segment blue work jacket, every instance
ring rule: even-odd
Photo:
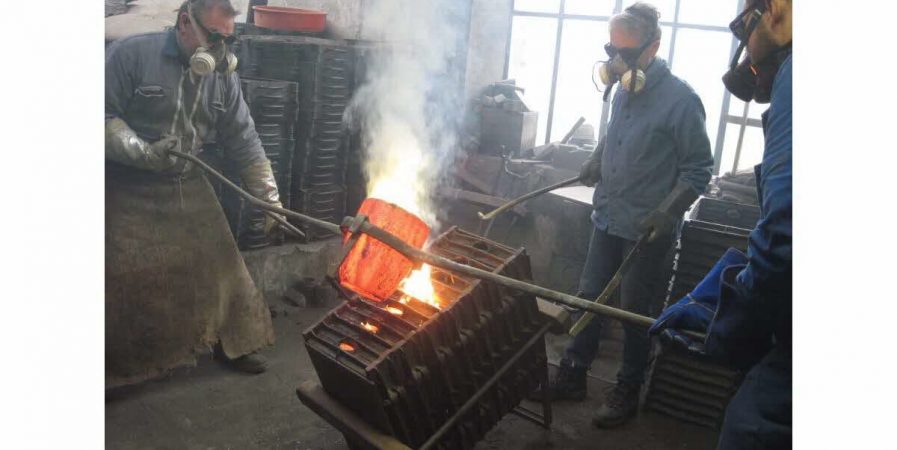
[[[639,235],[638,226],[661,202],[672,190],[679,180],[686,182],[699,193],[703,192],[711,179],[713,160],[705,125],[705,112],[700,98],[689,85],[672,74],[666,62],[658,57],[646,69],[646,84],[644,90],[635,94],[618,88],[613,98],[612,113],[607,133],[595,150],[601,152],[601,177],[594,191],[592,220],[595,226],[609,234],[636,241]]]

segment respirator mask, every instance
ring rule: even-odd
[[[593,67],[592,81],[598,90],[604,92],[604,101],[607,101],[612,86],[619,81],[625,91],[637,93],[644,89],[646,78],[645,72],[638,68],[638,61],[641,55],[655,40],[650,40],[638,48],[617,48],[608,43],[603,47],[610,59],[604,62],[598,61]],[[599,83],[606,87],[603,89],[599,87]]]
[[[772,85],[779,67],[782,63],[791,53],[791,43],[772,52],[760,62],[753,62],[748,54],[741,62],[738,62],[765,9],[765,3],[760,2],[756,6],[741,13],[729,26],[734,36],[741,41],[731,61],[729,69],[723,76],[722,80],[728,91],[743,101],[748,102],[753,100],[759,103],[770,103]]]
[[[226,48],[237,40],[235,35],[225,35],[207,30],[199,21],[191,6],[188,3],[188,12],[194,33],[200,42],[200,46],[190,58],[189,62],[191,70],[195,75],[204,76],[209,74],[216,70],[226,75],[233,73],[236,69],[238,61],[237,57]]]

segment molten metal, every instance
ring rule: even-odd
[[[411,261],[394,249],[368,235],[361,235],[339,267],[339,278],[342,285],[366,298],[376,301],[384,301],[395,292],[403,280],[411,273],[413,266]],[[358,214],[367,216],[369,222],[395,235],[408,244],[421,249],[431,230],[420,218],[393,204],[376,198],[369,198],[364,201],[359,209]],[[349,236],[347,232],[343,242],[348,241]]]
[[[404,311],[402,309],[394,307],[387,307],[386,310],[391,314],[400,316],[403,315]]]

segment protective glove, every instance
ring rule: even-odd
[[[595,185],[601,178],[601,164],[600,155],[594,155],[585,161],[581,167],[580,176],[580,181],[583,185],[591,187]]]
[[[671,341],[690,351],[701,353],[705,353],[704,342],[697,342],[675,329],[684,329],[701,332],[707,332],[717,310],[720,300],[721,274],[728,268],[734,266],[739,267],[747,262],[747,256],[738,250],[730,247],[726,253],[722,256],[699,284],[688,294],[676,303],[665,309],[648,331],[649,335],[661,334],[663,338]]]
[[[707,354],[730,366],[742,369],[748,368],[758,362],[773,346],[773,329],[779,317],[775,317],[763,308],[764,299],[746,292],[744,284],[737,281],[746,265],[734,265],[725,267],[720,278],[720,301],[716,311],[709,325],[705,345]]]
[[[580,182],[584,185],[591,187],[595,185],[601,178],[601,162],[606,140],[606,136],[602,136],[589,158],[585,161],[581,167],[580,176]]]
[[[279,201],[279,194],[277,186],[270,163],[266,158],[264,160],[253,163],[243,168],[239,174],[247,191],[254,196],[274,206],[282,208],[282,204]],[[265,214],[265,221],[264,230],[265,234],[269,235],[276,229],[277,221],[268,214]],[[281,214],[276,216],[285,219]]]
[[[105,133],[105,155],[106,159],[136,168],[159,172],[166,171],[174,167],[177,162],[176,157],[170,155],[168,151],[180,149],[180,139],[175,136],[165,136],[151,144],[141,138],[122,120],[118,118],[106,120]]]
[[[699,193],[694,190],[688,183],[679,180],[673,189],[655,210],[651,211],[647,217],[639,224],[638,228],[641,233],[648,233],[648,237],[647,242],[653,242],[662,237],[671,236],[674,230],[684,213],[699,196]]]

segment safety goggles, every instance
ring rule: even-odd
[[[227,35],[209,30],[198,18],[191,14],[191,18],[206,35],[206,38],[210,45],[216,45],[222,43],[229,45],[231,45],[237,41],[237,36],[234,34],[227,34]]]
[[[604,49],[608,56],[608,57],[612,59],[618,55],[625,61],[628,63],[636,61],[641,55],[647,47],[651,45],[654,41],[649,41],[640,47],[617,48],[610,43],[604,44]]]
[[[733,34],[739,41],[746,42],[756,27],[765,9],[765,3],[762,0],[753,7],[743,11],[730,23],[729,28]]]

